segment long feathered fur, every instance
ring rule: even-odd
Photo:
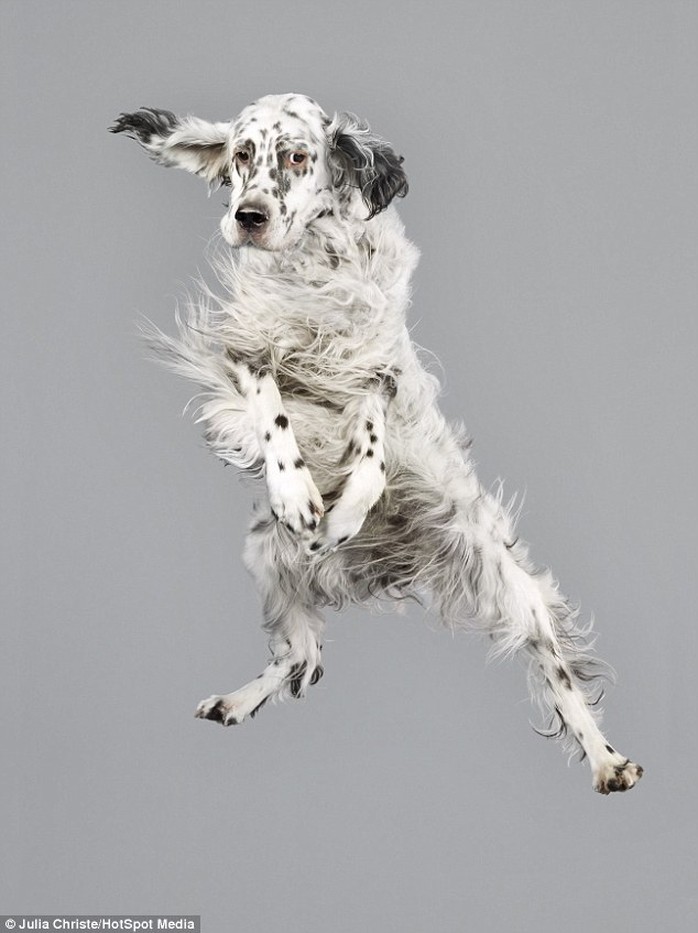
[[[221,246],[212,257],[220,293],[202,285],[178,320],[174,338],[150,327],[147,340],[167,366],[199,384],[195,415],[214,454],[260,481],[260,498],[246,546],[245,563],[260,587],[273,659],[259,678],[234,693],[202,702],[197,715],[230,724],[255,714],[269,698],[300,695],[319,677],[322,623],[318,609],[409,598],[427,602],[450,628],[477,631],[490,637],[494,656],[518,654],[528,661],[531,693],[552,719],[550,732],[591,759],[596,789],[604,793],[633,786],[642,771],[610,747],[597,727],[599,680],[610,672],[592,653],[591,627],[580,625],[577,611],[561,594],[550,572],[534,567],[500,493],[486,492],[477,480],[464,427],[447,423],[438,407],[439,381],[427,368],[407,329],[411,276],[418,258],[390,201],[408,191],[401,158],[361,120],[346,113],[331,120],[307,97],[264,98],[229,126],[229,142],[221,148],[226,125],[215,124],[203,134],[202,152],[189,139],[198,124],[190,117],[182,127],[169,111],[122,115],[115,129],[129,132],[156,158],[171,164],[186,129],[188,146],[181,165],[209,179],[224,174],[231,186],[231,208],[221,227],[231,247]],[[288,462],[264,445],[274,443],[273,406],[284,403],[275,425],[293,427],[295,466],[309,473],[324,505],[305,519],[306,534],[291,530],[273,510],[272,482],[287,483]],[[322,530],[353,495],[361,517],[353,531],[328,543]],[[301,146],[296,120],[306,123],[301,173],[281,147]],[[212,166],[200,161],[212,142],[216,143]],[[278,400],[260,415],[263,392]],[[316,164],[315,188],[301,188]],[[376,492],[357,494],[362,483]],[[269,144],[275,133],[287,143]]]

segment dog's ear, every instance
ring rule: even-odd
[[[121,113],[109,130],[114,133],[124,133],[139,142],[153,160],[164,166],[181,168],[203,177],[212,188],[230,183],[227,144],[230,128],[230,123],[211,123],[192,116],[181,118],[169,111],[143,107],[133,113]]]
[[[395,197],[404,197],[408,191],[408,181],[402,165],[403,160],[386,141],[373,134],[368,124],[351,113],[340,113],[335,115],[327,128],[330,150],[330,162],[335,184],[339,186],[346,185],[358,187],[369,210],[369,219],[385,209]]]

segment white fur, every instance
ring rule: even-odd
[[[156,110],[121,116],[114,129],[132,134],[157,161],[179,166],[230,187],[230,206],[220,226],[226,243],[214,260],[223,295],[204,290],[179,323],[179,337],[149,334],[170,367],[198,382],[203,391],[197,414],[212,450],[224,461],[264,480],[243,559],[260,589],[273,658],[260,676],[237,691],[201,702],[196,715],[230,725],[252,715],[269,699],[301,694],[321,676],[322,607],[394,597],[427,598],[449,626],[475,628],[491,637],[494,652],[520,652],[529,660],[531,691],[554,720],[558,735],[590,758],[595,789],[603,793],[632,787],[643,771],[610,747],[598,728],[590,685],[603,669],[589,653],[589,640],[549,572],[535,571],[499,497],[484,490],[475,475],[463,429],[448,425],[437,406],[438,382],[424,367],[406,329],[410,277],[418,258],[390,201],[407,190],[399,162],[391,148],[351,114],[329,119],[314,102],[297,94],[262,98],[229,124],[210,124]]]

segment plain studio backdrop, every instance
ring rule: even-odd
[[[2,0],[3,247],[2,396],[4,582],[2,851],[0,912],[200,913],[205,933],[240,931],[449,933],[610,929],[693,931],[698,923],[695,822],[696,715],[696,186],[697,6],[680,2],[272,2],[37,2]],[[486,646],[470,636],[451,637],[414,605],[403,614],[329,613],[324,680],[305,699],[265,709],[255,721],[229,731],[192,717],[200,698],[242,685],[267,658],[257,595],[239,560],[252,492],[210,455],[182,408],[195,389],[147,360],[136,329],[143,313],[166,330],[223,212],[224,190],[208,199],[200,179],[154,166],[132,141],[106,133],[116,113],[147,105],[222,121],[262,94],[309,93],[329,112],[353,109],[403,152],[412,190],[399,209],[422,254],[410,314],[414,336],[444,367],[444,411],[468,424],[483,484],[526,493],[519,531],[597,626],[599,652],[619,673],[605,701],[608,739],[647,769],[637,790],[605,798],[592,793],[588,764],[567,763],[558,745],[535,735],[520,663],[485,664]]]

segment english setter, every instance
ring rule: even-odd
[[[495,653],[521,653],[529,660],[531,692],[552,718],[549,733],[590,759],[594,788],[603,794],[633,788],[643,769],[608,744],[597,724],[595,684],[604,667],[590,653],[589,630],[581,627],[550,573],[533,567],[500,496],[485,491],[476,477],[463,430],[448,424],[437,406],[438,380],[424,368],[406,327],[410,277],[419,257],[390,202],[408,192],[407,178],[393,148],[350,112],[329,117],[306,95],[267,96],[246,107],[234,121],[213,123],[147,107],[118,117],[111,130],[131,136],[161,165],[183,168],[202,177],[210,187],[229,186],[229,204],[220,226],[226,245],[215,263],[224,293],[220,298],[203,288],[174,339],[155,331],[150,335],[172,368],[196,380],[204,391],[198,413],[209,446],[224,462],[265,480],[265,495],[256,506],[243,559],[260,591],[272,658],[258,677],[234,692],[210,697],[199,704],[196,716],[232,726],[254,716],[269,699],[302,696],[321,676],[322,608],[407,596],[427,597],[448,626],[474,628],[490,636]]]

